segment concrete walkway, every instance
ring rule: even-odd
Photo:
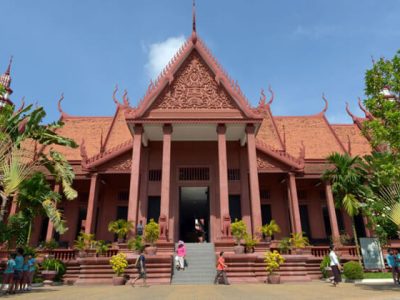
[[[344,283],[335,288],[326,283],[316,281],[311,283],[299,284],[286,284],[276,285],[254,284],[223,286],[206,285],[194,286],[152,286],[147,288],[126,286],[117,287],[111,286],[73,286],[51,287],[38,288],[28,294],[22,294],[11,296],[3,296],[2,299],[46,299],[55,300],[70,299],[93,300],[105,299],[109,300],[118,299],[191,299],[240,299],[287,300],[291,299],[302,300],[309,300],[316,299],[320,300],[329,299],[351,300],[358,299],[391,300],[400,299],[400,287],[392,285],[386,285],[356,286],[350,283]]]

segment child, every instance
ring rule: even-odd
[[[143,286],[146,287],[147,287],[146,280],[146,276],[147,278],[146,272],[145,257],[143,253],[143,249],[141,249],[140,252],[140,254],[136,260],[135,265],[139,274],[138,275],[132,282],[132,287],[134,287],[137,280],[139,279],[143,279]]]
[[[27,291],[29,279],[29,259],[28,255],[25,255],[24,257],[23,270],[22,268],[23,273],[21,283],[21,291]]]
[[[217,284],[222,276],[225,285],[230,285],[230,283],[228,281],[226,273],[227,265],[225,264],[225,260],[223,256],[224,256],[224,252],[220,252],[220,254],[217,263],[217,273],[214,282],[214,284]]]
[[[14,280],[13,282],[15,267],[15,260],[16,254],[14,253],[11,254],[9,254],[7,263],[6,264],[6,268],[4,272],[2,285],[0,289],[0,291],[3,290],[4,285],[7,284],[8,284],[8,288],[7,292],[10,293],[14,292],[12,291]]]
[[[22,248],[17,248],[17,254],[15,258],[15,262],[14,279],[14,287],[13,292],[17,291],[18,287],[22,292],[22,281],[23,271],[24,259],[23,254],[24,252]]]
[[[391,270],[394,283],[395,284],[399,283],[398,282],[398,269],[396,261],[396,256],[397,256],[394,250],[389,248],[388,251],[388,255],[387,253],[386,259],[388,266]]]
[[[28,256],[29,273],[28,282],[28,286],[27,290],[30,291],[32,286],[32,283],[35,271],[35,265],[36,261],[34,257],[31,255]]]

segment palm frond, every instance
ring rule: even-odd
[[[56,202],[51,199],[47,199],[42,202],[42,204],[43,208],[46,214],[49,218],[49,221],[53,224],[55,231],[59,233],[60,234],[64,234],[68,229],[68,228],[60,210],[57,209]]]

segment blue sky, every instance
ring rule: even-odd
[[[336,123],[351,122],[344,109],[345,102],[349,101],[353,111],[361,115],[356,104],[357,96],[363,96],[365,70],[371,66],[371,56],[391,58],[400,47],[400,1],[392,0],[381,1],[361,0],[357,1],[339,0],[261,1],[197,0],[197,31],[229,74],[237,81],[254,106],[258,101],[261,87],[266,89],[270,83],[277,95],[272,107],[274,115],[300,115],[318,113],[324,106],[320,95],[324,92],[330,103],[327,115],[330,121]],[[0,52],[0,71],[5,70],[10,55],[15,55],[12,72],[14,93],[11,98],[18,104],[23,95],[30,102],[37,101],[47,109],[49,121],[58,118],[57,101],[62,91],[65,95],[63,110],[72,115],[113,115],[115,108],[111,95],[117,82],[121,89],[128,89],[131,103],[135,104],[145,93],[150,79],[160,68],[178,46],[191,32],[191,0],[159,1],[103,0],[71,0],[67,1],[51,0],[1,0],[0,5],[1,11],[0,26],[2,30]]]

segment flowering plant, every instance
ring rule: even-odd
[[[273,274],[274,272],[275,271],[279,269],[281,265],[285,262],[285,260],[275,249],[273,252],[269,251],[266,252],[264,256],[264,261],[266,264],[266,270],[269,274]]]
[[[121,276],[124,272],[125,270],[128,266],[128,262],[124,253],[119,253],[116,255],[112,256],[112,257],[109,262],[112,267],[113,271],[115,272],[116,276]]]

